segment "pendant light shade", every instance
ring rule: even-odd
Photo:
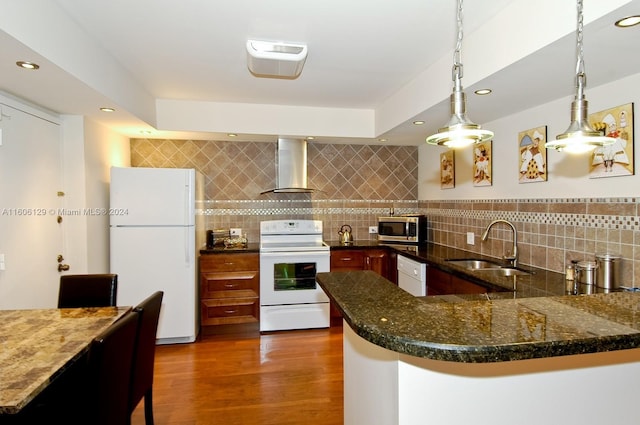
[[[453,91],[450,97],[451,117],[444,127],[439,129],[437,133],[425,138],[428,144],[444,146],[452,148],[460,148],[473,144],[491,140],[494,133],[488,130],[483,130],[480,125],[476,124],[469,119],[466,114],[466,97],[462,86],[463,66],[461,62],[461,48],[463,36],[462,27],[462,0],[458,0],[457,7],[457,20],[458,36],[454,56],[452,72],[452,77],[454,84]]]
[[[577,43],[576,50],[577,54],[576,75],[576,93],[571,108],[571,122],[567,130],[563,133],[557,136],[555,140],[546,143],[546,148],[573,153],[581,153],[590,151],[595,148],[613,144],[616,139],[604,136],[599,132],[593,129],[588,122],[588,102],[585,96],[584,90],[586,86],[586,75],[584,70],[583,39],[583,0],[577,0]]]

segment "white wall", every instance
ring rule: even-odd
[[[96,213],[64,217],[66,223],[65,254],[72,273],[105,273],[109,271],[109,216],[103,213],[109,206],[109,172],[111,166],[130,166],[129,139],[117,134],[105,127],[81,116],[63,116],[65,207],[71,210],[83,210],[90,209]]]
[[[549,149],[547,155],[549,177],[547,182],[518,184],[519,154],[518,133],[540,126],[547,125],[547,140],[555,139],[556,135],[565,131],[570,121],[572,95],[492,122],[480,123],[484,128],[492,130],[495,134],[492,146],[493,156],[493,184],[489,187],[474,187],[472,180],[472,147],[455,152],[455,188],[444,190],[440,188],[439,155],[447,149],[424,144],[419,147],[419,200],[426,200],[556,198],[596,197],[618,197],[639,196],[640,172],[636,168],[635,175],[595,179],[589,179],[589,155],[576,156]],[[632,102],[636,105],[640,100],[640,73],[596,88],[587,86],[586,95],[591,113]],[[638,146],[635,142],[635,167],[640,166]],[[634,129],[639,120],[634,116]],[[640,137],[636,130],[635,138]],[[473,117],[473,110],[468,113]]]

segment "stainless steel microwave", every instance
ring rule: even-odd
[[[407,216],[378,217],[378,240],[384,242],[419,244],[423,244],[427,242],[427,217],[423,215],[405,215]]]

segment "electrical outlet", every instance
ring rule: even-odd
[[[369,234],[377,234],[377,226],[369,226]]]
[[[467,244],[470,245],[474,245],[475,241],[474,240],[475,236],[473,232],[467,232]]]
[[[230,231],[230,235],[233,236],[241,236],[242,232],[242,229],[240,228],[231,228]]]

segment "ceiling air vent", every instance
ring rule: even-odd
[[[302,44],[291,44],[252,40],[248,40],[246,45],[247,53],[247,60],[248,68],[253,75],[260,77],[283,78],[295,79],[300,75],[307,56],[307,46]]]

